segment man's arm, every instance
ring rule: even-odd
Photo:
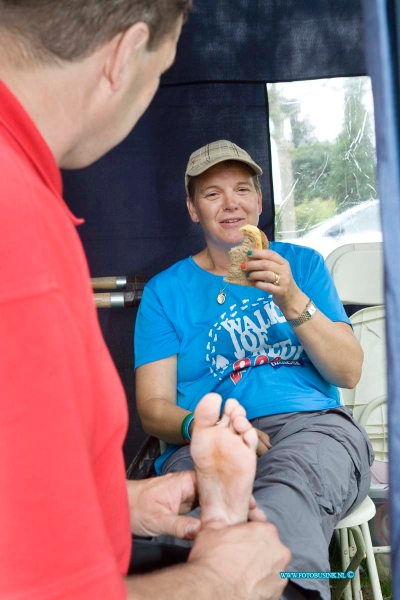
[[[57,291],[0,304],[0,371],[1,391],[0,454],[4,459],[0,468],[0,512],[2,521],[0,541],[0,598],[39,598],[50,594],[49,590],[63,589],[66,599],[98,598],[103,589],[111,590],[114,598],[121,598],[121,580],[110,544],[109,534],[99,503],[99,491],[94,480],[91,450],[88,440],[92,440],[91,401],[86,390],[91,389],[90,370],[86,362],[87,350],[78,327],[72,325],[68,302]],[[113,498],[119,503],[123,497],[122,460],[121,470],[115,471],[119,478],[112,476]],[[119,507],[120,514],[127,512],[124,504]],[[130,540],[127,531],[126,546]]]
[[[215,591],[222,585],[215,573],[202,569],[198,565],[182,564],[167,569],[163,569],[143,576],[134,576],[126,578],[126,585],[128,593],[127,600],[195,600],[216,599],[230,597],[221,595]]]
[[[247,523],[219,529],[208,528],[201,531],[195,541],[187,563],[146,575],[127,578],[128,600],[202,600],[206,599],[221,600],[233,597],[238,600],[278,600],[288,580],[280,578],[280,572],[284,570],[290,559],[290,551],[280,542],[276,528],[270,523]]]

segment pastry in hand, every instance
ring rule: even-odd
[[[229,252],[229,254],[231,265],[225,280],[227,282],[246,286],[253,287],[253,283],[247,279],[245,273],[240,266],[248,260],[247,251],[255,249],[268,249],[269,245],[269,241],[263,231],[252,225],[245,225],[240,230],[243,234],[244,240],[241,245],[233,247]]]

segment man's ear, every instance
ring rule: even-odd
[[[108,80],[113,91],[118,91],[122,84],[124,73],[128,66],[132,68],[138,68],[140,65],[140,60],[146,50],[150,34],[149,29],[147,24],[143,22],[137,22],[125,31],[117,35],[111,40],[104,72]]]
[[[186,201],[186,202],[190,217],[193,222],[197,222],[198,223],[199,221],[195,207],[191,198],[187,196]]]

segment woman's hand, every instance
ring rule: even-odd
[[[258,438],[258,445],[256,451],[258,457],[260,457],[264,454],[270,449],[272,448],[272,444],[270,443],[270,439],[269,435],[262,431],[256,428],[253,428],[256,430]]]
[[[255,287],[272,295],[274,304],[279,307],[286,319],[296,318],[304,309],[308,301],[307,297],[299,288],[293,278],[289,262],[273,250],[253,250],[248,257],[248,260],[242,267],[250,282],[254,283]]]

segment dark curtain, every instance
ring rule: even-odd
[[[361,75],[365,74],[365,64],[363,44],[363,26],[361,0],[194,0],[194,10],[183,30],[179,44],[179,50],[176,62],[164,78],[165,83],[175,84],[201,81],[270,82]]]
[[[362,0],[195,0],[195,8],[183,30],[175,64],[162,79],[161,87],[149,109],[126,140],[95,164],[84,170],[64,173],[65,199],[76,215],[85,218],[86,222],[79,230],[87,255],[92,276],[136,274],[153,275],[178,260],[201,249],[203,241],[199,230],[189,220],[185,206],[184,173],[188,157],[193,150],[208,142],[219,139],[230,139],[245,148],[262,167],[263,212],[261,226],[271,240],[274,235],[274,212],[268,124],[268,105],[265,90],[266,82],[363,75],[365,71],[363,41]],[[133,362],[133,332],[136,309],[100,309],[99,316],[103,332],[126,389],[130,412],[130,426],[125,446],[126,463],[130,462],[144,437],[135,410]]]

